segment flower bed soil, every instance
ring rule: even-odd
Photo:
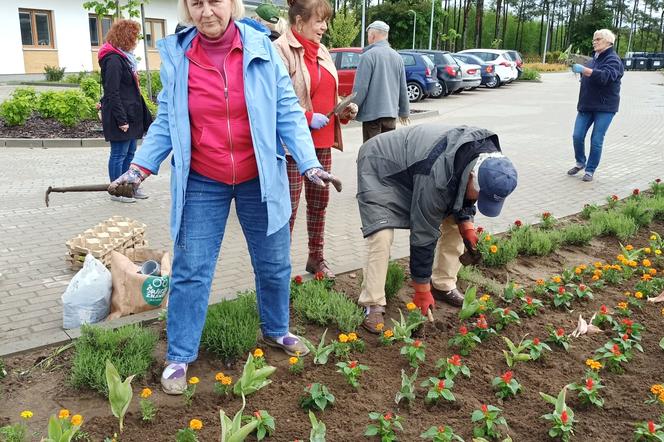
[[[297,438],[308,440],[310,425],[307,415],[297,404],[306,384],[320,382],[328,386],[337,399],[335,406],[316,416],[327,424],[327,441],[348,441],[363,440],[369,412],[395,411],[404,418],[404,433],[399,433],[399,441],[417,441],[421,433],[433,425],[448,425],[469,442],[472,430],[470,414],[485,402],[503,408],[509,427],[509,433],[515,441],[547,441],[548,424],[539,417],[553,409],[539,397],[540,390],[555,396],[565,384],[583,381],[586,360],[613,335],[609,332],[573,339],[569,353],[554,346],[542,361],[522,363],[513,368],[514,376],[524,387],[523,393],[504,402],[497,399],[490,385],[492,379],[508,370],[502,352],[505,346],[501,337],[492,337],[463,359],[471,370],[471,379],[457,377],[453,391],[457,401],[430,407],[424,404],[424,391],[419,385],[426,377],[436,375],[435,363],[438,358],[451,356],[455,351],[446,345],[458,326],[457,309],[439,304],[434,323],[427,326],[420,337],[427,343],[426,361],[419,369],[418,397],[411,409],[396,406],[393,399],[400,386],[400,369],[412,372],[405,358],[399,354],[400,345],[378,347],[376,338],[360,329],[359,334],[367,342],[367,351],[353,356],[371,368],[361,377],[361,387],[356,391],[346,384],[331,360],[326,366],[313,366],[310,358],[305,359],[305,372],[300,376],[289,374],[287,355],[271,349],[265,349],[267,362],[278,367],[272,384],[247,398],[246,415],[257,409],[265,409],[276,418],[276,434],[269,440],[292,441]],[[662,352],[657,343],[664,334],[661,304],[644,303],[643,311],[634,310],[633,319],[646,326],[642,343],[646,353],[638,353],[620,375],[602,370],[601,375],[607,388],[600,391],[606,402],[603,409],[581,407],[574,392],[568,392],[568,404],[575,410],[575,441],[631,441],[635,423],[650,419],[656,420],[663,410],[661,405],[644,405],[650,386],[664,380],[661,368]],[[49,369],[35,369],[23,375],[19,374],[50,354],[52,347],[8,358],[4,361],[10,374],[0,385],[3,389],[0,425],[16,422],[21,411],[29,408],[36,415],[29,423],[32,431],[45,431],[47,416],[65,408],[84,416],[83,430],[96,442],[117,431],[117,421],[112,415],[105,399],[93,392],[75,390],[67,385],[71,351],[55,359]],[[212,392],[215,372],[222,371],[236,379],[242,364],[229,367],[203,352],[199,360],[190,367],[189,375],[201,378],[191,407],[185,409],[181,398],[165,396],[159,389],[161,362],[155,363],[147,379],[134,382],[134,400],[125,421],[125,430],[120,439],[124,442],[168,441],[193,418],[203,419],[204,426],[199,435],[201,441],[220,440],[219,408],[233,415],[241,405],[241,399],[232,396],[221,398]],[[612,261],[619,252],[618,239],[600,237],[587,246],[563,248],[546,257],[521,257],[504,268],[480,270],[502,283],[511,280],[530,287],[537,278],[547,278],[573,265]],[[546,324],[564,328],[569,333],[575,326],[579,312],[587,318],[603,304],[612,307],[624,299],[623,290],[633,291],[634,279],[621,286],[596,291],[594,301],[574,301],[572,313],[547,307],[544,312],[530,319],[522,315],[522,325],[510,325],[502,334],[517,342],[524,336],[546,338]],[[144,385],[152,388],[159,413],[154,423],[144,424],[140,419],[137,394]],[[336,288],[355,298],[359,295],[360,275],[338,275]],[[388,307],[388,316],[398,317],[398,311],[410,298],[411,289],[405,287]],[[643,230],[631,242],[637,247],[646,245],[650,230],[664,233],[664,222],[658,222]],[[165,348],[163,323],[153,323],[152,327],[162,335],[155,355],[157,361],[163,360]],[[317,343],[322,332],[321,328],[299,323],[297,328]],[[338,331],[330,330],[329,339]]]
[[[47,118],[43,118],[37,115],[31,115],[23,126],[6,126],[4,122],[0,119],[0,138],[40,138],[44,139],[57,138],[103,138],[100,121],[95,120],[83,120],[76,125],[69,127],[65,126],[53,119]]]

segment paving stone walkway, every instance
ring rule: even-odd
[[[572,73],[544,74],[542,83],[515,83],[495,90],[481,89],[438,100],[427,100],[413,106],[419,109],[437,109],[440,116],[414,121],[483,126],[499,134],[504,152],[512,158],[519,171],[519,185],[500,218],[489,219],[478,216],[477,223],[495,231],[502,231],[516,218],[531,222],[545,209],[561,217],[578,212],[586,202],[601,202],[610,194],[627,195],[636,187],[645,188],[648,182],[664,173],[664,75],[648,72],[627,72],[623,80],[621,111],[617,114],[605,140],[604,154],[594,182],[588,184],[564,174],[573,163],[571,136],[578,92],[578,80]],[[76,337],[76,332],[62,330],[62,311],[60,298],[73,274],[65,262],[65,241],[112,215],[124,215],[147,223],[147,237],[152,247],[168,250],[172,247],[168,234],[169,204],[169,168],[166,160],[160,175],[149,178],[144,187],[151,197],[147,200],[125,205],[112,202],[103,193],[51,194],[51,208],[44,207],[44,193],[47,187],[99,183],[106,179],[107,146],[95,148],[60,148],[40,149],[0,148],[0,350],[1,355]],[[332,268],[340,272],[361,268],[365,255],[356,200],[355,160],[361,141],[361,128],[351,127],[344,130],[345,152],[334,152],[333,170],[344,182],[344,193],[332,195],[328,213],[326,256]],[[253,287],[253,275],[245,242],[235,216],[230,216],[210,300],[214,302]],[[294,274],[303,273],[307,255],[304,203],[295,228],[292,251]],[[392,257],[399,258],[408,255],[408,231],[396,234]],[[145,313],[129,320],[146,318]]]

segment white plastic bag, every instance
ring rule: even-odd
[[[63,304],[63,329],[79,328],[82,324],[100,322],[108,316],[110,308],[110,299],[112,291],[112,280],[110,271],[98,260],[88,253],[85,259],[83,267],[71,280],[61,299]]]

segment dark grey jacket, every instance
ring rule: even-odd
[[[472,218],[475,213],[474,202],[464,199],[466,186],[476,159],[480,153],[500,151],[498,136],[485,129],[463,126],[453,127],[434,123],[408,127],[382,134],[367,141],[360,149],[357,162],[358,184],[357,196],[364,238],[384,228],[410,229],[410,261],[411,275],[416,282],[429,282],[436,243],[440,235],[440,224],[446,216],[455,215],[458,221]]]

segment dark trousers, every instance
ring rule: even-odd
[[[382,133],[391,131],[396,129],[396,118],[387,117],[383,117],[378,119],[362,123],[363,135],[363,143],[374,137]]]

